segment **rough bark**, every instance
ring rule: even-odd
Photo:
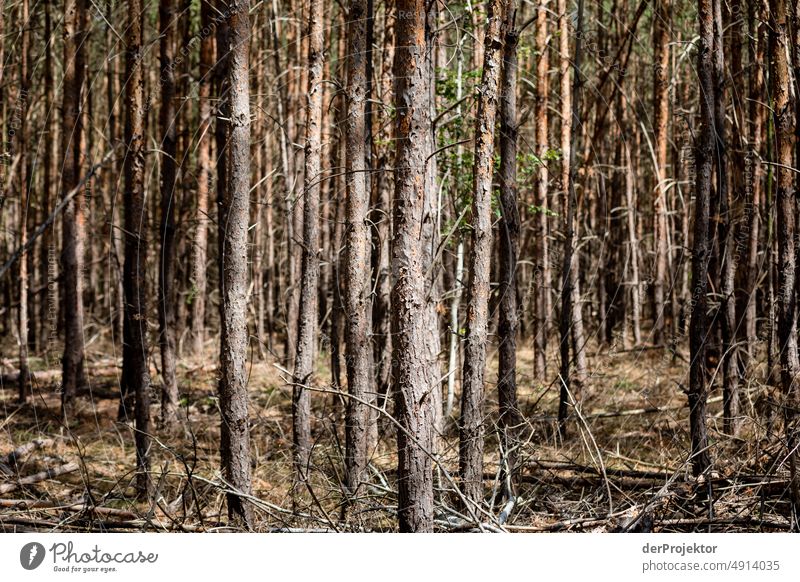
[[[251,492],[251,467],[247,387],[248,371],[246,366],[248,351],[247,306],[248,269],[247,265],[250,177],[249,46],[250,38],[249,0],[237,0],[227,6],[228,43],[224,47],[228,55],[225,69],[227,92],[225,107],[228,113],[225,144],[225,182],[218,190],[219,202],[220,320],[220,375],[219,388],[221,420],[221,457],[223,474],[233,490],[248,496]],[[229,491],[227,498],[229,518],[233,524],[248,529],[252,528],[252,508],[243,496]]]
[[[310,0],[307,32],[308,40],[306,111],[306,129],[304,171],[302,252],[297,341],[293,382],[293,425],[294,461],[296,476],[305,481],[310,460],[311,439],[310,426],[310,392],[308,387],[312,385],[316,353],[318,328],[319,234],[319,219],[321,168],[322,81],[323,63],[323,8],[321,0]]]
[[[428,316],[428,280],[425,274],[430,264],[424,261],[425,242],[419,234],[424,220],[432,220],[424,211],[426,193],[427,161],[427,144],[431,130],[430,105],[430,76],[424,62],[428,48],[425,32],[426,4],[423,0],[397,0],[397,10],[394,73],[396,80],[395,106],[396,110],[395,204],[393,209],[392,268],[394,283],[391,294],[392,333],[393,343],[392,361],[393,383],[396,400],[396,415],[401,428],[398,432],[398,512],[400,532],[428,532],[433,530],[433,477],[431,456],[435,440],[436,404],[434,392],[440,390],[436,362],[430,359],[437,329],[431,328]]]
[[[392,177],[390,172],[380,172],[375,175],[373,192],[374,200],[371,216],[373,244],[372,251],[372,265],[375,293],[373,304],[373,337],[375,373],[377,384],[377,404],[381,407],[386,406],[391,376],[391,354],[392,346],[390,329],[391,275],[390,258]],[[395,19],[393,12],[394,0],[389,0],[385,3],[380,96],[381,102],[392,103],[392,68],[394,57],[394,41]],[[388,167],[391,163],[389,142],[392,136],[392,124],[387,121],[380,108],[378,112],[383,130],[378,135],[380,142],[387,144],[376,147],[377,167]]]
[[[503,1],[494,0],[488,4],[488,25],[486,29],[482,78],[477,95],[478,106],[475,124],[475,139],[472,198],[472,248],[469,265],[467,328],[464,355],[459,443],[461,484],[464,495],[473,502],[480,503],[483,497],[484,403],[484,380],[488,335],[488,307],[492,249],[491,206],[493,171],[494,137],[501,68],[502,48]]]
[[[715,111],[713,69],[714,29],[713,0],[698,0],[699,33],[698,62],[701,122],[695,143],[695,202],[694,235],[692,263],[692,281],[694,286],[691,299],[690,344],[690,364],[688,398],[690,411],[691,462],[694,475],[701,475],[709,469],[711,462],[708,446],[706,419],[706,406],[708,394],[706,371],[706,353],[708,330],[706,311],[709,262],[711,253],[709,234],[709,221],[714,147]]]
[[[762,196],[761,137],[764,122],[765,108],[760,105],[763,101],[764,83],[763,64],[765,57],[765,49],[761,31],[762,27],[756,3],[748,1],[748,54],[749,62],[758,65],[749,67],[748,84],[748,112],[749,122],[745,155],[746,173],[745,191],[749,210],[749,232],[746,263],[746,288],[747,298],[744,312],[744,321],[746,340],[746,350],[749,361],[754,356],[758,339],[757,334],[757,318],[758,314],[757,293],[759,278],[759,262]]]
[[[345,133],[347,206],[345,269],[346,364],[349,398],[347,402],[345,429],[346,440],[345,483],[351,495],[357,496],[366,469],[368,454],[368,429],[371,411],[363,402],[373,400],[372,349],[370,338],[372,323],[370,256],[370,232],[368,223],[369,201],[366,178],[367,169],[365,102],[367,90],[367,16],[368,8],[366,0],[352,0],[348,10],[347,94],[347,109]]]

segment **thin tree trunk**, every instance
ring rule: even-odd
[[[536,32],[536,50],[539,56],[536,71],[536,99],[535,103],[536,133],[536,152],[542,162],[538,170],[536,185],[537,222],[536,237],[536,258],[537,272],[535,304],[534,357],[534,372],[537,379],[544,380],[547,370],[547,347],[552,306],[550,296],[552,277],[550,265],[549,224],[550,219],[548,202],[549,170],[546,160],[549,147],[548,111],[549,82],[548,84],[549,54],[547,42],[547,0],[542,0],[537,7]]]
[[[48,113],[44,117],[43,133],[44,137],[43,178],[42,217],[49,216],[56,178],[56,150],[57,140],[55,135],[56,121],[56,100],[54,80],[54,63],[53,52],[55,48],[52,33],[52,18],[51,13],[53,0],[46,0],[44,7],[45,12],[44,23],[44,38],[51,43],[45,51],[44,80],[45,102]],[[44,296],[46,303],[40,310],[40,339],[48,362],[50,354],[50,344],[57,339],[53,335],[53,316],[57,303],[57,298],[54,292],[57,286],[52,276],[57,274],[53,268],[54,238],[54,227],[50,226],[42,235],[40,251],[40,259],[42,271],[42,286],[46,291]]]
[[[501,32],[504,15],[503,0],[494,0],[488,4],[488,23],[486,30],[482,79],[478,94],[478,109],[475,125],[475,140],[472,199],[472,252],[470,256],[468,293],[467,330],[464,359],[459,443],[461,483],[465,497],[479,504],[483,498],[484,398],[484,380],[488,335],[488,304],[491,270],[492,234],[491,205],[493,170],[494,135],[501,68],[503,38]]]
[[[666,294],[665,289],[668,277],[667,268],[668,254],[667,185],[668,181],[667,168],[669,101],[669,66],[670,62],[669,35],[671,20],[671,0],[656,0],[654,16],[654,34],[653,38],[655,59],[654,74],[654,132],[656,167],[656,186],[654,200],[654,210],[655,270],[653,284],[654,310],[654,323],[653,327],[654,341],[658,346],[664,344],[664,312],[666,308]]]
[[[515,27],[516,9],[513,0],[507,8],[503,58],[503,72],[500,90],[500,137],[499,141],[500,159],[499,175],[502,216],[499,235],[500,287],[498,338],[499,343],[498,388],[499,422],[502,455],[506,462],[502,473],[509,476],[512,483],[515,475],[518,442],[517,438],[523,419],[518,408],[516,370],[517,349],[516,338],[519,325],[517,298],[517,263],[519,250],[520,224],[517,185],[517,148],[518,128],[516,91],[517,79],[517,53],[519,34]],[[514,493],[507,489],[506,496],[512,498]]]
[[[322,74],[323,66],[323,8],[321,0],[310,0],[308,16],[308,67],[306,117],[306,133],[304,175],[303,237],[297,343],[293,383],[293,427],[294,461],[296,476],[305,482],[310,460],[311,441],[310,426],[311,407],[309,388],[313,382],[313,375],[316,358],[318,323],[319,242],[319,220],[321,165]]]
[[[22,0],[20,17],[21,37],[19,79],[20,83],[15,106],[16,114],[19,115],[18,150],[21,157],[19,163],[20,202],[19,215],[19,248],[24,248],[27,242],[27,226],[30,203],[30,193],[29,182],[32,177],[29,173],[31,153],[29,152],[28,107],[30,101],[29,90],[30,80],[28,66],[28,58],[30,35],[29,0]],[[19,358],[18,399],[20,403],[24,403],[31,387],[31,380],[28,363],[29,333],[29,294],[29,253],[23,253],[18,259],[19,295],[18,321],[19,345]]]
[[[765,109],[762,104],[763,100],[764,80],[763,69],[761,65],[764,61],[764,46],[760,32],[761,26],[755,2],[748,2],[749,33],[748,38],[748,54],[750,63],[749,86],[749,105],[748,109],[750,124],[747,134],[748,140],[745,162],[750,174],[746,178],[745,190],[750,189],[747,203],[750,209],[749,218],[749,234],[747,254],[747,284],[746,288],[747,298],[745,309],[745,330],[747,341],[746,350],[749,362],[754,357],[757,343],[757,291],[759,276],[758,260],[760,240],[759,240],[761,221],[760,210],[761,206],[762,170],[759,162],[761,154],[761,136]]]
[[[708,329],[706,316],[708,271],[711,252],[709,237],[709,221],[714,147],[715,115],[713,68],[714,28],[714,2],[719,0],[698,0],[699,33],[698,66],[700,97],[701,125],[695,144],[696,185],[693,253],[692,262],[692,281],[694,286],[691,303],[690,342],[690,372],[688,398],[690,411],[691,460],[694,475],[704,474],[711,466],[706,423],[706,406],[708,391],[706,372],[706,346],[708,339]]]
[[[579,93],[582,82],[580,78],[580,65],[583,18],[583,0],[579,0],[574,60],[570,61],[569,48],[569,32],[567,6],[566,0],[559,0],[560,50],[560,64],[562,105],[561,109],[562,183],[565,193],[565,228],[564,257],[562,271],[562,303],[560,333],[561,375],[561,385],[558,417],[559,433],[562,439],[566,436],[566,423],[570,402],[578,404],[585,379],[585,343],[583,337],[580,295],[578,284],[578,258],[575,252],[575,216],[577,203],[574,180],[575,168],[574,141],[578,132],[580,105]],[[575,375],[570,374],[570,342],[573,346]],[[573,81],[570,85],[569,72],[571,65],[575,71]]]
[[[637,212],[635,185],[635,179],[630,150],[631,150],[626,140],[623,145],[625,156],[625,177],[624,182],[628,239],[628,283],[631,302],[631,322],[634,346],[641,345],[641,289],[639,275],[639,253],[636,218]],[[620,101],[620,116],[623,132],[627,126],[627,99],[623,96]]]
[[[207,289],[207,279],[206,268],[208,244],[209,204],[209,194],[212,180],[211,165],[211,120],[212,112],[211,101],[212,69],[214,65],[214,37],[209,34],[201,37],[198,90],[199,119],[197,152],[197,202],[192,260],[192,303],[191,312],[193,351],[196,356],[202,355],[205,336],[205,320]],[[210,27],[212,14],[211,0],[201,0],[201,25],[203,30]]]
[[[374,182],[374,200],[371,216],[373,243],[372,264],[375,292],[373,304],[373,324],[375,373],[378,393],[377,406],[384,407],[386,403],[391,379],[391,353],[392,349],[390,316],[391,274],[390,260],[392,173],[382,171],[377,173]],[[394,40],[395,20],[393,12],[394,0],[386,0],[384,10],[384,33],[380,93],[380,98],[383,103],[392,103],[392,68],[394,57]],[[378,149],[377,168],[387,168],[391,162],[389,145],[382,145]],[[379,136],[383,144],[390,142],[392,135],[392,125],[383,114],[379,119],[384,129]]]
[[[738,375],[738,361],[736,345],[735,261],[735,233],[733,221],[731,216],[733,199],[727,160],[728,152],[725,112],[725,90],[726,78],[723,33],[722,10],[719,1],[715,5],[714,26],[715,30],[714,63],[715,101],[715,132],[716,142],[715,159],[717,172],[716,185],[720,208],[719,234],[720,256],[721,261],[719,282],[721,295],[721,364],[723,375],[723,431],[729,434],[733,434],[739,412]]]
[[[785,0],[770,0],[770,20],[771,68],[770,73],[773,119],[776,141],[775,159],[778,165],[775,169],[778,244],[778,328],[782,386],[784,394],[785,431],[790,469],[790,488],[792,504],[792,530],[800,528],[800,478],[798,471],[800,456],[798,449],[800,434],[798,407],[800,403],[798,380],[800,365],[798,361],[796,290],[796,228],[797,204],[792,166],[795,141],[794,96],[790,86],[790,64],[788,60],[790,37],[789,16]]]
[[[219,199],[220,321],[220,377],[219,386],[221,421],[221,457],[223,474],[233,490],[244,494],[227,493],[228,515],[233,524],[249,529],[253,526],[252,508],[243,495],[251,493],[250,447],[247,386],[248,372],[246,365],[248,338],[246,307],[250,171],[249,44],[251,35],[248,0],[236,0],[227,7],[227,42],[219,47],[220,53],[228,55],[225,68],[227,97],[223,97],[227,115],[224,163],[225,167],[225,181],[218,190]]]
[[[175,338],[175,294],[173,288],[175,276],[175,212],[177,136],[176,128],[177,118],[174,105],[175,93],[174,52],[176,25],[174,0],[160,0],[159,9],[160,35],[160,76],[159,83],[161,91],[160,125],[161,137],[161,195],[160,206],[161,220],[159,229],[161,245],[159,257],[159,298],[158,302],[159,338],[162,365],[161,412],[161,423],[168,429],[176,423],[179,403],[176,373]]]
[[[372,368],[372,349],[370,341],[372,322],[370,256],[370,234],[368,222],[369,196],[366,181],[366,150],[365,101],[367,89],[367,0],[353,0],[349,4],[347,34],[348,39],[347,76],[347,110],[345,134],[346,152],[347,217],[345,270],[346,362],[349,398],[347,404],[345,429],[346,435],[346,466],[345,483],[351,496],[357,497],[367,463],[368,427],[371,410],[360,401],[372,401],[374,394]]]
[[[77,388],[84,384],[83,283],[80,275],[83,271],[83,252],[84,230],[83,195],[78,193],[67,205],[63,213],[61,271],[63,275],[63,304],[65,340],[62,383],[62,411],[65,416],[70,416]],[[85,72],[83,67],[85,47],[83,40],[85,34],[88,6],[87,0],[64,0],[64,71],[62,83],[62,143],[61,152],[64,160],[61,173],[61,196],[65,195],[76,187],[80,178],[80,155],[79,146],[82,129],[79,117],[79,109]]]
[[[148,362],[147,317],[146,297],[147,291],[145,262],[147,254],[147,210],[145,204],[145,119],[144,82],[142,68],[142,30],[144,13],[141,0],[129,0],[126,45],[126,83],[125,140],[127,151],[124,163],[125,185],[125,247],[124,280],[126,314],[124,335],[122,383],[123,403],[125,395],[133,394],[135,399],[135,436],[137,463],[137,489],[140,495],[149,497],[151,486],[149,477],[150,419],[149,404],[150,379]]]

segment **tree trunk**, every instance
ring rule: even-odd
[[[796,227],[797,205],[792,166],[795,141],[794,96],[790,86],[791,79],[788,58],[791,39],[789,17],[785,0],[770,0],[770,20],[771,68],[770,73],[773,119],[776,141],[775,160],[778,250],[778,329],[782,387],[784,395],[785,430],[790,468],[790,488],[792,504],[792,529],[797,531],[800,512],[800,476],[798,476],[800,427],[798,374],[800,370],[797,341],[796,278]]]
[[[83,269],[84,228],[83,196],[79,193],[67,205],[63,213],[61,270],[63,274],[63,302],[65,343],[63,360],[62,395],[62,410],[65,417],[70,415],[77,388],[84,384],[83,283],[81,276]],[[88,0],[64,0],[64,71],[62,85],[62,147],[61,196],[65,196],[77,186],[80,179],[80,152],[78,147],[82,130],[79,113],[85,73],[83,65],[86,47],[83,41],[87,23]]]
[[[467,317],[468,327],[465,344],[462,390],[459,444],[461,481],[464,495],[475,503],[480,503],[483,497],[484,399],[484,380],[488,335],[488,304],[491,272],[492,234],[491,206],[493,171],[494,136],[501,65],[503,39],[501,31],[504,15],[504,4],[502,0],[494,0],[488,4],[488,23],[486,30],[482,79],[478,93],[478,109],[475,125],[475,140],[472,199],[472,252],[470,256]]]
[[[310,428],[310,392],[307,388],[312,385],[316,354],[318,323],[319,242],[319,221],[321,162],[322,76],[323,64],[323,8],[321,0],[311,0],[309,5],[308,36],[308,67],[306,117],[306,133],[304,175],[304,190],[302,255],[297,343],[293,383],[293,426],[294,460],[296,476],[305,482],[310,460],[311,439]]]
[[[347,33],[348,39],[347,76],[346,155],[347,217],[345,286],[346,334],[346,362],[349,398],[347,402],[346,423],[346,466],[345,483],[351,496],[357,497],[366,469],[370,409],[361,402],[373,400],[372,349],[370,339],[372,323],[370,256],[370,234],[368,222],[369,202],[370,198],[366,182],[366,149],[365,102],[367,87],[367,30],[368,0],[352,0],[349,7]]]
[[[242,494],[228,492],[227,497],[229,518],[233,524],[248,529],[252,528],[252,508],[243,495],[251,494],[250,447],[247,386],[248,372],[246,365],[248,342],[246,306],[250,173],[249,45],[251,35],[248,0],[237,0],[227,7],[227,43],[220,47],[220,54],[227,54],[225,71],[226,77],[227,97],[223,97],[228,120],[226,124],[225,181],[218,190],[219,199],[220,321],[220,377],[219,386],[221,421],[221,454],[223,474],[233,490]]]
[[[160,88],[161,174],[160,229],[161,251],[159,255],[159,299],[158,303],[159,339],[162,366],[161,411],[161,422],[167,429],[176,423],[179,403],[176,373],[175,338],[175,305],[176,299],[173,287],[175,276],[175,240],[176,144],[176,116],[174,102],[175,95],[174,52],[176,23],[174,0],[160,0],[159,9],[160,35]]]
[[[200,40],[200,52],[198,98],[199,118],[196,171],[197,175],[197,202],[192,260],[192,286],[191,329],[194,355],[198,357],[202,356],[205,336],[205,320],[207,289],[207,265],[209,210],[209,194],[212,182],[211,163],[211,124],[212,108],[210,99],[212,79],[211,71],[214,65],[214,37],[207,33]],[[201,0],[201,24],[203,31],[211,26],[212,11],[211,0]]]
[[[145,204],[145,126],[144,80],[142,69],[142,38],[143,12],[141,0],[128,0],[128,26],[126,42],[126,83],[125,140],[127,151],[124,162],[125,194],[125,245],[124,282],[126,314],[124,335],[122,383],[123,404],[125,395],[133,394],[135,399],[135,437],[137,461],[137,489],[140,495],[149,497],[151,490],[149,475],[150,421],[149,403],[150,380],[148,358],[146,287],[147,225],[147,210]]]
[[[517,264],[519,249],[520,225],[517,185],[517,147],[518,129],[516,87],[517,81],[517,53],[519,34],[515,27],[515,8],[513,0],[507,8],[505,38],[503,53],[503,72],[500,91],[500,162],[499,175],[502,218],[499,231],[500,293],[498,337],[499,344],[498,387],[499,423],[501,443],[501,454],[505,461],[504,474],[509,476],[512,482],[515,475],[518,442],[517,437],[522,423],[522,419],[517,402],[516,362],[518,321],[517,288]],[[506,490],[507,497],[513,497],[512,490]]]
[[[28,53],[30,49],[30,25],[29,0],[22,0],[20,17],[21,37],[19,78],[20,84],[17,94],[16,113],[19,117],[18,150],[20,155],[19,168],[19,182],[20,202],[18,227],[20,248],[24,248],[27,242],[28,220],[30,209],[30,192],[29,183],[32,178],[29,172],[31,154],[28,150],[29,146],[28,114],[30,98],[29,93],[30,81],[28,63]],[[20,403],[24,403],[31,388],[31,379],[28,364],[29,334],[29,310],[32,306],[29,302],[29,259],[30,253],[23,253],[18,259],[19,295],[18,321],[19,343],[19,362],[18,399]]]
[[[758,259],[760,243],[762,170],[760,162],[761,150],[761,137],[765,109],[762,105],[763,101],[764,81],[762,64],[765,58],[761,32],[760,15],[754,2],[748,2],[749,33],[748,38],[748,54],[751,65],[748,79],[749,101],[748,111],[750,124],[747,131],[746,173],[745,191],[748,195],[746,203],[749,207],[749,232],[746,268],[746,288],[747,298],[744,317],[745,319],[746,351],[750,361],[755,354],[757,339],[757,290],[760,274]]]
[[[558,418],[559,432],[562,439],[566,437],[566,424],[570,403],[578,404],[585,379],[585,343],[583,335],[578,278],[578,258],[575,252],[575,217],[577,202],[575,190],[575,150],[574,143],[579,127],[580,101],[579,97],[581,84],[580,73],[583,15],[583,0],[579,0],[574,60],[570,61],[569,48],[569,26],[566,0],[559,0],[560,52],[560,64],[562,101],[561,110],[562,186],[564,190],[566,214],[565,223],[564,259],[562,269],[562,304],[560,328],[561,384]],[[572,343],[575,373],[571,376],[570,343]],[[574,70],[574,77],[571,85],[569,75],[570,65]]]
[[[711,465],[706,424],[706,406],[708,391],[706,373],[706,346],[708,330],[706,317],[708,272],[711,253],[709,237],[709,222],[715,127],[715,110],[713,68],[714,30],[714,2],[719,0],[698,0],[699,39],[698,60],[701,124],[695,143],[695,166],[696,170],[694,234],[692,265],[692,281],[694,286],[691,302],[690,345],[690,373],[688,397],[690,412],[691,462],[694,475],[704,474]]]
[[[54,59],[52,50],[45,50],[44,85],[46,107],[53,113],[45,115],[43,131],[45,138],[43,164],[42,217],[50,216],[52,201],[55,197],[53,193],[57,174],[56,145],[56,99],[54,79]],[[55,322],[53,317],[57,308],[56,281],[58,274],[53,264],[54,254],[54,227],[50,226],[43,232],[40,249],[40,260],[42,272],[42,286],[45,290],[45,304],[40,310],[40,339],[45,355],[45,360],[49,363],[51,342],[57,341],[54,332]],[[52,11],[53,0],[46,0],[44,7],[44,37],[50,40],[52,33]]]
[[[536,50],[539,56],[536,71],[536,99],[535,106],[536,128],[536,152],[541,161],[536,182],[537,228],[536,233],[536,263],[537,267],[536,280],[534,344],[534,374],[542,382],[546,376],[547,347],[552,307],[550,297],[552,278],[550,263],[548,190],[549,186],[549,171],[547,163],[547,152],[550,146],[547,114],[549,90],[548,76],[549,62],[549,52],[547,42],[547,0],[542,0],[537,7],[536,32]]]
[[[433,391],[440,391],[438,367],[431,357],[438,330],[429,323],[427,294],[429,262],[424,261],[426,240],[419,233],[424,221],[433,219],[425,211],[429,135],[431,131],[430,104],[430,78],[424,61],[428,50],[426,34],[426,3],[422,0],[397,0],[397,10],[394,73],[396,80],[395,106],[396,110],[395,205],[393,210],[392,267],[394,281],[391,296],[392,334],[392,371],[396,402],[396,416],[400,424],[398,435],[398,512],[400,532],[429,532],[433,530],[433,477],[431,456],[435,442],[436,400]]]
[[[654,15],[654,53],[655,57],[654,74],[654,132],[656,167],[656,185],[654,199],[654,222],[655,270],[653,284],[654,310],[654,325],[653,329],[654,341],[658,346],[664,344],[664,314],[666,306],[665,293],[668,278],[667,267],[668,253],[667,186],[668,182],[667,165],[668,138],[670,61],[669,38],[671,18],[671,0],[656,0]]]
[[[377,384],[377,405],[383,408],[386,404],[391,376],[391,354],[392,350],[390,317],[391,273],[390,260],[392,172],[378,172],[374,180],[374,202],[371,212],[373,231],[372,267],[374,280],[375,296],[373,303],[373,324],[375,373]],[[387,0],[385,4],[383,49],[380,92],[380,100],[384,103],[392,103],[392,68],[394,57],[394,42],[395,18],[393,12],[393,0]],[[392,137],[392,126],[386,114],[380,116],[380,126],[384,128],[378,137],[382,143],[377,149],[377,167],[382,168],[388,167],[391,162],[389,143]],[[384,110],[378,109],[379,114]]]

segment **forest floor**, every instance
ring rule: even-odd
[[[740,438],[723,435],[719,389],[712,392],[709,407],[709,430],[715,472],[706,479],[693,479],[688,463],[688,410],[683,386],[687,375],[686,356],[659,349],[597,353],[589,348],[589,379],[579,419],[573,421],[564,443],[556,439],[557,384],[543,385],[531,377],[532,353],[522,349],[518,356],[519,404],[527,422],[519,455],[520,469],[513,509],[501,499],[500,458],[495,426],[497,405],[494,381],[487,385],[487,433],[485,467],[486,511],[464,515],[453,490],[458,466],[457,409],[447,420],[435,477],[437,525],[443,531],[497,530],[530,531],[778,531],[788,529],[787,476],[781,418],[774,390],[755,381],[743,386],[743,425]],[[40,372],[30,402],[19,407],[11,360],[0,361],[0,531],[208,531],[226,529],[225,486],[219,472],[219,418],[216,393],[216,369],[207,362],[183,360],[178,369],[183,408],[189,420],[178,432],[153,431],[152,472],[157,494],[155,503],[135,502],[133,424],[117,421],[119,364],[93,345],[88,358],[89,386],[79,398],[76,421],[64,427],[59,414],[58,373]],[[343,490],[343,406],[323,380],[330,377],[326,366],[320,363],[318,391],[312,395],[314,444],[310,484],[293,491],[291,452],[291,392],[284,372],[276,363],[252,361],[249,368],[253,493],[258,531],[393,531],[396,527],[396,444],[392,422],[380,422],[381,436],[371,453],[370,484],[359,503],[345,508]],[[29,442],[31,449],[14,460],[6,454]],[[47,368],[42,361],[32,360],[33,370]],[[491,362],[486,378],[494,380],[495,364]],[[158,407],[154,404],[151,417],[158,419]],[[764,378],[764,369],[749,375]],[[554,358],[548,370],[558,370]]]

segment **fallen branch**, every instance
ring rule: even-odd
[[[755,527],[765,527],[773,529],[779,529],[790,530],[790,523],[786,523],[749,517],[742,517],[738,518],[717,518],[713,519],[703,518],[693,518],[673,519],[663,520],[656,523],[657,527],[688,527],[686,526],[698,527],[734,525],[741,525]]]
[[[15,482],[0,485],[0,494],[5,494],[21,487],[37,483],[45,480],[52,479],[61,475],[73,472],[79,469],[79,465],[74,462],[70,462],[63,465],[45,470],[38,473],[21,478]]]
[[[9,453],[1,457],[0,458],[0,464],[5,464],[11,466],[16,465],[20,458],[40,448],[52,445],[54,443],[54,439],[36,439],[34,440],[19,446]]]
[[[33,511],[40,510],[44,511],[49,510],[54,510],[74,512],[86,512],[129,520],[139,519],[139,515],[130,511],[114,508],[100,507],[88,505],[83,503],[65,504],[60,504],[52,502],[36,500],[0,499],[0,507],[13,509]]]

